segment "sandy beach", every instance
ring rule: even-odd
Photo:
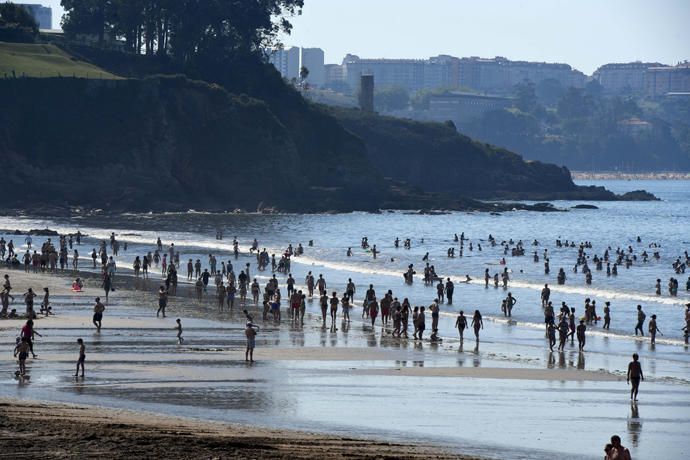
[[[102,332],[97,333],[91,321],[95,296],[104,296],[98,275],[88,265],[86,270],[56,274],[26,273],[22,270],[1,270],[10,275],[16,301],[9,307],[24,312],[21,294],[30,286],[38,293],[49,286],[54,316],[37,318],[35,327],[43,336],[35,339],[37,358],[27,360],[30,381],[12,379],[17,364],[9,354],[24,319],[0,319],[0,344],[9,359],[0,363],[0,395],[3,399],[2,452],[24,452],[30,443],[40,455],[60,458],[101,455],[107,458],[162,456],[173,458],[552,458],[556,437],[575,447],[581,436],[604,441],[611,430],[624,429],[642,459],[654,445],[641,442],[640,409],[625,404],[627,389],[623,372],[606,353],[547,353],[540,330],[521,329],[521,341],[505,342],[515,331],[510,323],[486,321],[480,345],[468,337],[463,343],[451,334],[454,315],[442,314],[443,342],[434,343],[392,338],[389,329],[372,326],[360,318],[361,308],[352,309],[352,323],[338,321],[331,327],[322,325],[317,302],[309,302],[304,323],[262,321],[258,307],[247,305],[260,328],[254,364],[245,363],[244,315],[239,307],[219,313],[212,289],[198,302],[190,285],[183,281],[169,301],[167,318],[156,318],[159,273],[147,280],[137,279],[124,267],[119,270],[104,315]],[[656,379],[653,371],[644,385],[645,403],[643,409],[645,430],[664,431],[668,452],[683,452],[684,438],[683,412],[690,404],[685,385]],[[86,379],[72,377],[78,351],[75,338],[82,337],[87,347]],[[593,445],[581,454],[572,449],[559,455],[564,459],[597,458],[600,447]],[[185,343],[176,344],[175,318],[183,319]],[[77,275],[86,281],[83,293],[71,292],[70,284]],[[607,346],[607,337],[591,337],[593,350]],[[675,375],[660,362],[655,371]]]
[[[386,459],[390,458],[423,459],[429,458],[469,460],[473,458],[449,453],[429,447],[386,443],[373,440],[325,436],[306,432],[262,429],[255,427],[204,422],[176,417],[163,417],[148,413],[80,406],[50,404],[1,398],[0,433],[1,457],[12,458],[20,455],[24,458],[91,458],[97,456],[110,459],[155,458],[183,459],[192,458],[228,459],[233,458],[251,459],[255,458],[276,459],[320,459],[357,458]]]

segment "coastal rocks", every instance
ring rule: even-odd
[[[588,204],[580,204],[573,206],[572,209],[581,209],[594,210],[599,209],[597,206]]]
[[[29,235],[38,236],[59,236],[59,232],[46,228],[44,229],[31,229],[28,233]]]
[[[636,191],[627,192],[619,196],[618,201],[659,201],[661,200],[651,193],[650,193],[645,190],[634,190]]]

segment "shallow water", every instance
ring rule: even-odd
[[[404,285],[401,273],[410,262],[422,272],[422,257],[427,251],[438,273],[458,281],[467,274],[481,282],[456,285],[454,304],[443,306],[439,332],[445,339],[439,350],[426,343],[421,351],[363,327],[355,308],[350,331],[329,332],[314,318],[305,329],[266,325],[259,338],[257,354],[270,347],[373,347],[396,350],[403,355],[397,361],[269,361],[248,369],[237,359],[244,342],[242,332],[230,317],[182,303],[174,305],[175,315],[184,317],[189,342],[171,351],[169,328],[149,330],[142,340],[140,328],[119,328],[90,341],[97,362],[86,384],[75,384],[59,369],[73,365],[70,357],[45,364],[26,387],[2,384],[2,394],[146,409],[210,419],[427,441],[472,453],[505,458],[552,458],[555,451],[567,458],[597,458],[608,436],[618,432],[637,458],[676,458],[688,456],[684,434],[690,426],[690,352],[682,342],[683,304],[690,301],[685,285],[687,275],[675,275],[670,264],[690,248],[687,223],[690,212],[690,183],[682,181],[611,181],[595,183],[618,192],[646,188],[664,201],[643,203],[595,203],[600,209],[553,213],[511,212],[499,216],[467,212],[428,217],[403,213],[319,215],[288,215],[146,214],[58,219],[0,217],[0,229],[23,229],[48,227],[65,233],[79,230],[91,236],[79,248],[85,265],[88,252],[113,231],[130,246],[116,258],[123,274],[135,256],[153,250],[156,237],[176,245],[184,260],[200,258],[205,267],[210,252],[238,267],[256,261],[244,253],[236,262],[229,254],[235,234],[244,252],[253,238],[278,255],[289,243],[305,245],[305,256],[293,259],[292,272],[300,283],[308,270],[324,274],[331,289],[341,292],[349,277],[357,283],[358,299],[372,282],[379,293],[391,288],[398,298],[409,297],[413,305],[429,305],[436,290],[418,280],[411,286]],[[446,366],[564,368],[583,369],[622,375],[632,352],[640,353],[646,377],[637,411],[628,404],[625,382],[564,382],[360,375],[347,369],[413,366]],[[545,282],[550,284],[554,306],[564,301],[581,312],[585,296],[596,299],[600,316],[606,299],[612,303],[612,331],[604,333],[598,325],[589,328],[585,354],[568,345],[565,354],[550,353],[544,343],[539,292]],[[637,255],[652,242],[659,243],[661,259],[620,269],[617,278],[595,270],[593,284],[587,287],[581,274],[570,271],[578,250],[554,247],[555,238],[593,242],[589,255],[631,245]],[[512,272],[509,289],[518,300],[510,322],[501,316],[498,305],[507,292],[482,285],[483,269],[498,272],[503,251],[485,242],[490,232],[498,240],[523,240],[528,253],[525,257],[505,257]],[[453,326],[457,310],[481,309],[486,322],[479,351],[467,340],[461,353]],[[642,304],[648,318],[655,313],[663,333],[655,347],[633,335],[636,304]],[[118,299],[118,314],[134,319],[150,317],[154,301],[142,306],[141,295]],[[61,330],[41,345],[54,354],[73,353],[72,337],[91,332],[77,328],[74,332]],[[451,238],[463,231],[476,248],[450,260],[444,255],[448,247],[459,247]],[[679,297],[654,295],[654,281],[660,277],[663,287],[672,275],[680,280]],[[199,363],[187,362],[188,348],[236,350],[235,356],[217,359],[218,352],[199,351]],[[358,245],[364,235],[383,252],[376,261]],[[394,249],[394,238],[412,238],[412,250]],[[543,275],[542,253],[546,247],[551,257],[551,275]],[[569,277],[565,286],[556,286],[555,275],[562,266]],[[530,242],[538,240],[539,263],[532,262]],[[569,208],[577,202],[556,202],[557,207]],[[11,331],[3,331],[3,342],[13,340]],[[119,362],[104,358],[117,352]],[[265,282],[270,272],[262,272],[258,279]],[[226,239],[214,239],[221,228]],[[5,235],[20,244],[24,238]],[[84,307],[72,313],[89,315]],[[348,246],[355,256],[345,257]]]

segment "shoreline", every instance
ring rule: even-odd
[[[645,172],[631,173],[611,171],[590,172],[582,171],[571,171],[571,176],[573,180],[690,180],[690,172]]]
[[[493,411],[479,394],[492,398],[512,417],[517,401],[529,400],[531,394],[545,395],[558,385],[548,406],[564,413],[564,420],[583,417],[570,403],[579,400],[581,388],[599,388],[608,393],[625,392],[622,376],[601,365],[600,352],[587,353],[588,368],[579,362],[585,355],[568,352],[549,364],[541,353],[522,348],[507,353],[502,340],[492,342],[491,334],[505,326],[487,323],[487,335],[480,353],[469,340],[464,351],[452,337],[445,336],[442,345],[394,340],[361,322],[355,309],[353,324],[339,333],[325,332],[311,303],[304,327],[290,327],[289,323],[263,323],[256,365],[245,365],[240,312],[218,314],[212,293],[196,303],[192,286],[181,280],[177,296],[170,296],[168,319],[155,318],[155,288],[162,282],[159,271],[152,270],[149,282],[135,278],[124,263],[115,280],[116,289],[106,310],[102,335],[94,333],[90,321],[93,296],[101,294],[99,274],[91,272],[89,261],[83,262],[79,273],[71,270],[56,274],[26,273],[22,270],[8,270],[17,293],[31,285],[38,292],[43,285],[50,287],[56,316],[38,320],[37,327],[46,337],[37,341],[40,359],[30,363],[31,383],[19,385],[9,377],[15,366],[9,359],[5,364],[8,385],[2,393],[13,401],[37,397],[57,403],[86,405],[97,414],[131,410],[158,414],[155,420],[178,416],[202,423],[240,424],[259,445],[245,452],[246,443],[224,435],[195,436],[182,420],[183,430],[154,423],[152,434],[148,424],[124,427],[84,423],[75,436],[61,425],[71,418],[47,406],[55,425],[50,425],[49,437],[36,440],[41,447],[59,437],[65,450],[58,453],[67,458],[74,444],[88,456],[111,452],[86,450],[97,448],[104,430],[106,446],[126,444],[124,457],[142,457],[141,445],[174,450],[178,444],[169,440],[170,432],[180,433],[179,439],[199,450],[178,458],[346,458],[430,458],[433,446],[482,457],[537,450],[543,446],[537,441],[521,442],[538,416],[532,413],[523,433],[515,433],[509,441],[498,446],[478,433],[470,421],[459,422],[459,433],[439,432],[433,427],[437,417],[450,420],[464,409],[491,418]],[[87,337],[87,380],[76,381],[70,377],[75,356],[74,337]],[[400,420],[433,407],[415,430],[385,431],[387,417]],[[394,413],[379,414],[381,408],[370,400],[370,390],[381,386],[394,392],[383,401],[406,401],[384,406]],[[23,321],[0,321],[0,331],[7,346],[14,341],[14,331]],[[185,323],[185,346],[176,346],[172,323],[177,315]],[[72,277],[79,276],[86,280],[85,293],[75,294],[69,290]],[[308,445],[307,457],[275,446],[275,437],[289,447]],[[433,388],[449,397],[442,405],[431,393],[419,393],[421,388]],[[37,415],[27,423],[43,430],[42,410],[35,410]],[[231,453],[204,450],[209,445],[231,445]],[[405,450],[419,442],[429,447],[423,455]],[[331,449],[330,438],[356,452]],[[609,423],[597,425],[597,435],[609,430]],[[149,456],[165,456],[166,451],[146,452]],[[114,425],[130,425],[130,420],[115,420]],[[534,452],[534,458],[547,458],[548,453]],[[258,310],[251,303],[247,308],[258,317]],[[371,445],[371,450],[360,449],[359,442]],[[659,386],[652,374],[648,384]]]
[[[303,431],[275,430],[245,425],[205,421],[181,417],[162,416],[154,413],[80,405],[75,405],[0,397],[1,412],[0,429],[12,435],[0,437],[0,445],[5,453],[14,452],[52,458],[101,457],[117,459],[148,458],[266,458],[270,459],[385,458],[424,459],[432,457],[440,459],[479,460],[479,457],[465,456],[422,444],[405,444],[369,439],[328,435]]]

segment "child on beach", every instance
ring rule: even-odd
[[[22,337],[18,342],[14,350],[14,357],[18,357],[19,365],[19,375],[24,376],[26,371],[25,363],[30,349],[28,340],[26,337]]]
[[[84,373],[85,351],[85,346],[82,338],[77,338],[77,342],[79,345],[79,355],[76,367],[76,372],[73,376],[78,378],[80,366],[81,368],[81,377],[84,378]]]
[[[176,325],[177,334],[178,344],[182,344],[184,340],[182,336],[183,329],[182,328],[181,320],[179,317],[177,320],[176,318],[177,327]]]

